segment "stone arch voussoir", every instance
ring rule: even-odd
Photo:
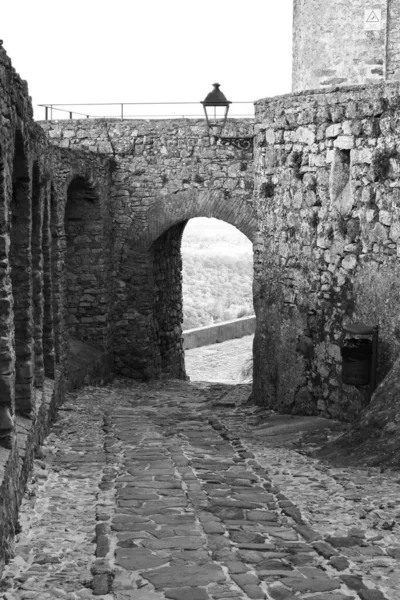
[[[197,217],[213,217],[233,225],[253,242],[257,232],[256,220],[251,204],[244,198],[238,195],[226,196],[225,191],[195,191],[191,190],[187,192],[181,192],[167,198],[163,198],[156,202],[149,211],[147,217],[147,228],[139,240],[139,246],[147,248],[166,231],[179,223]]]

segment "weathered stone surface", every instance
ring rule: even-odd
[[[248,571],[248,567],[243,562],[237,561],[227,561],[226,564],[231,574],[240,574],[245,573]]]
[[[349,562],[345,557],[339,556],[332,556],[330,559],[330,563],[333,567],[339,571],[346,570],[349,566]]]
[[[212,522],[208,523],[204,523],[203,526],[204,532],[207,534],[222,534],[225,532],[225,528],[221,523],[215,522]]]
[[[269,511],[252,510],[248,510],[246,514],[247,518],[251,521],[264,522],[272,522],[277,521],[277,516],[276,514]]]
[[[126,569],[136,570],[143,569],[148,569],[163,565],[169,562],[169,558],[165,557],[158,557],[154,555],[148,550],[140,548],[122,548],[116,550],[116,564],[125,568]]]
[[[298,525],[297,524],[296,529],[305,540],[311,542],[315,541],[320,539],[320,534],[312,529],[311,527],[304,525]]]
[[[225,576],[221,568],[214,566],[209,567],[192,567],[170,568],[161,568],[155,571],[148,571],[142,575],[147,579],[158,589],[165,587],[174,587],[178,584],[191,587],[201,586],[205,586],[212,582],[225,581]]]
[[[249,573],[247,574],[238,574],[232,575],[232,579],[241,587],[245,586],[246,585],[256,585],[260,582],[259,581],[257,577]]]
[[[272,597],[275,600],[297,600],[295,599],[299,596],[295,596],[292,592],[285,588],[281,587],[277,587],[273,588],[271,587],[269,591],[269,593]]]
[[[400,8],[396,1],[389,7],[389,3],[385,0],[374,13],[375,5],[366,6],[359,0],[355,0],[350,4],[344,5],[339,17],[336,4],[326,5],[317,8],[310,0],[304,0],[295,5],[294,17],[293,64],[293,88],[295,92],[312,89],[367,83],[398,80],[399,57],[396,49],[398,45],[398,37],[396,31],[396,21]],[[330,126],[327,133],[328,137],[337,137],[343,130],[336,124]],[[350,104],[346,112],[350,116],[355,116],[357,110]],[[306,40],[313,39],[312,47]],[[387,70],[384,74],[383,63]],[[369,23],[368,19],[372,19],[374,23]]]
[[[265,599],[266,597],[265,593],[256,585],[246,584],[242,588],[249,598],[254,599]]]
[[[325,577],[321,577],[317,578],[305,578],[301,579],[293,578],[285,578],[281,581],[292,590],[295,592],[323,592],[338,589],[341,587],[341,582],[336,579],[332,579]]]
[[[169,549],[196,549],[201,548],[204,544],[205,540],[198,536],[194,536],[192,537],[181,537],[165,538],[157,540],[146,540],[143,542],[143,546],[150,549],[154,550]]]
[[[323,541],[317,541],[313,543],[313,547],[323,556],[326,558],[331,558],[331,557],[336,555],[337,551],[329,544]]]
[[[174,588],[164,591],[166,598],[170,598],[173,600],[208,600],[209,596],[205,589],[190,587],[183,587],[179,588]]]

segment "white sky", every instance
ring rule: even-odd
[[[16,71],[28,82],[36,119],[44,118],[44,109],[37,109],[38,103],[149,102],[174,101],[201,102],[212,88],[212,83],[219,82],[229,101],[246,101],[291,92],[291,56],[292,0],[149,0],[114,0],[110,3],[99,0],[4,0],[1,7],[0,37]],[[190,108],[194,111],[202,110],[201,105]]]

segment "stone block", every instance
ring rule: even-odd
[[[276,139],[275,131],[272,129],[267,129],[265,133],[265,137],[267,144],[272,145],[275,143]]]
[[[358,261],[357,256],[352,254],[348,254],[350,255],[345,256],[343,260],[342,261],[342,267],[347,271],[355,270],[354,269],[357,265]]]
[[[205,589],[196,587],[181,587],[179,588],[171,588],[164,591],[165,597],[174,600],[209,600],[210,597]]]
[[[371,149],[367,148],[362,148],[360,149],[353,149],[351,153],[351,158],[352,162],[354,165],[361,164],[371,164],[372,162],[372,155],[373,153]]]
[[[349,150],[353,148],[354,146],[354,136],[344,135],[339,135],[341,136],[337,137],[334,143],[334,147],[344,150]]]
[[[158,589],[174,587],[178,585],[191,587],[202,586],[206,586],[214,582],[220,582],[225,581],[225,574],[219,566],[215,565],[208,565],[204,566],[162,567],[153,571],[147,571],[141,575],[148,580]]]
[[[381,243],[387,240],[389,232],[389,229],[380,223],[375,223],[373,227],[370,229],[369,233],[369,237],[370,241],[378,243]]]
[[[293,131],[292,140],[292,141],[304,144],[310,145],[314,144],[316,137],[315,133],[313,131],[306,127],[299,127],[294,133]]]
[[[379,222],[386,226],[388,226],[390,227],[392,220],[392,216],[390,212],[386,210],[380,210],[379,213]]]
[[[390,239],[397,243],[400,238],[400,223],[396,222],[391,225],[389,235]]]
[[[335,123],[327,128],[326,130],[326,134],[325,134],[327,138],[336,138],[340,135],[341,135],[343,131],[343,127],[342,123]]]

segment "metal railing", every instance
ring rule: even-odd
[[[166,119],[177,118],[200,119],[205,118],[200,102],[132,102],[130,103],[94,103],[88,104],[84,103],[52,104],[39,104],[38,106],[44,109],[44,116],[45,120],[64,119],[74,119],[78,118],[97,119],[113,118],[122,119]],[[232,102],[229,114],[229,118],[254,118],[254,103],[251,101]],[[194,113],[181,109],[188,106],[197,106],[198,111]],[[234,110],[236,105],[247,105],[246,109],[240,113]],[[159,113],[161,105],[169,108],[169,114]],[[111,107],[106,112],[102,107]],[[129,114],[133,110],[135,114]],[[135,107],[130,110],[129,107]]]

